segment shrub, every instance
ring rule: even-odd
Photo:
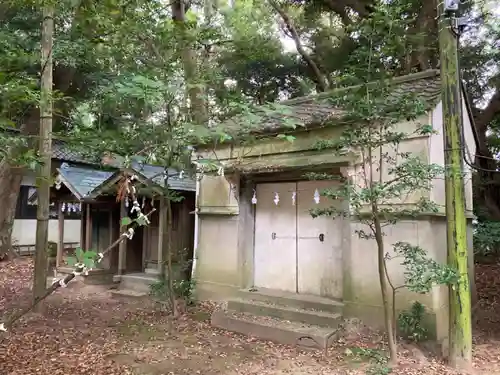
[[[53,258],[57,257],[57,243],[53,242],[54,241],[49,241],[48,244],[48,257]]]
[[[473,224],[473,235],[474,251],[475,255],[480,257],[493,256],[498,256],[500,253],[500,221],[475,221]]]

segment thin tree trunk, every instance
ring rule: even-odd
[[[166,197],[165,200],[167,215],[167,272],[169,293],[171,302],[172,311],[174,318],[178,318],[178,313],[176,296],[174,288],[174,282],[172,262],[172,225],[172,209],[170,197]]]
[[[397,346],[394,331],[393,313],[389,298],[389,293],[388,276],[386,272],[385,261],[385,252],[383,240],[382,226],[378,214],[378,207],[376,203],[372,203],[372,212],[374,216],[374,233],[377,245],[378,253],[377,252],[378,260],[378,268],[384,314],[385,324],[387,333],[390,358],[390,365],[397,365]]]
[[[49,4],[44,6],[43,10],[41,64],[41,90],[40,113],[40,135],[39,146],[42,165],[37,170],[38,197],[36,239],[35,254],[35,262],[34,283],[33,287],[34,295],[34,301],[42,298],[46,291],[47,275],[47,265],[49,210],[50,201],[52,138],[52,90],[53,80],[52,71],[53,67],[52,60],[52,48],[53,42],[54,22],[53,18],[54,12],[53,6]]]
[[[396,303],[396,297],[397,289],[392,282],[389,276],[387,269],[387,261],[384,255],[384,270],[387,280],[389,286],[391,291],[392,299],[392,321],[393,333],[394,341],[397,346],[397,324]]]
[[[15,214],[23,173],[25,170],[24,166],[11,165],[9,160],[4,160],[0,162],[0,202],[9,202],[8,207],[3,205],[0,211],[0,260],[3,253],[11,251],[12,242],[12,229],[14,224]],[[75,89],[71,84],[77,70],[72,67],[59,66],[54,68],[56,79],[52,80],[57,84],[57,89],[62,92],[66,93]],[[33,106],[24,120],[20,129],[23,136],[32,136],[37,135],[40,121],[40,114],[38,108]],[[79,0],[75,6],[75,16],[71,23],[75,25],[72,30],[72,35],[77,31],[82,10],[87,3]],[[9,152],[14,155],[24,151],[23,149],[18,149],[14,148]],[[32,139],[29,138],[30,148],[36,147]],[[0,20],[2,17],[2,11],[0,11]],[[64,102],[60,104],[64,107]]]

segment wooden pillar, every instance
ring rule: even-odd
[[[161,196],[160,201],[159,211],[158,230],[158,255],[157,257],[158,261],[157,268],[158,266],[158,271],[162,276],[163,272],[163,248],[165,244],[164,237],[165,232],[167,223],[166,224],[166,219],[167,215],[166,210],[165,198]]]
[[[149,243],[150,243],[149,239],[151,234],[150,227],[151,226],[144,226],[141,228],[142,232],[142,262],[143,272],[147,267],[147,263],[150,259],[149,255],[150,255]]]
[[[113,210],[111,209],[109,210],[108,223],[109,231],[108,236],[109,234],[108,246],[112,244],[114,240],[114,233],[113,228],[114,230],[113,215]]]
[[[123,240],[125,241],[120,242],[119,246],[118,261],[118,274],[121,275],[125,273],[126,269],[126,259],[127,243],[127,239]],[[127,210],[125,206],[125,202],[123,200],[120,204],[120,231],[119,235],[121,236],[126,229],[126,226],[121,225],[123,217],[127,217]]]
[[[87,210],[86,208],[86,204],[82,203],[81,206],[81,216],[80,223],[81,221],[80,236],[80,245],[79,243],[80,248],[85,249],[86,247],[85,239],[86,231],[86,214]]]
[[[113,242],[114,238],[113,223],[113,211],[111,208],[108,212],[108,242],[107,246],[101,246],[103,247],[97,250],[102,251],[105,247],[110,246]],[[114,269],[115,265],[116,253],[116,248],[113,252],[113,250],[105,256],[105,259],[103,259],[103,264],[104,268],[109,269]]]
[[[85,244],[86,248],[83,250],[90,250],[92,246],[92,223],[91,206],[90,204],[86,204],[86,228]]]
[[[252,197],[257,186],[250,180],[245,180],[240,186],[240,191],[238,225],[238,264],[240,275],[240,288],[248,288],[253,287],[254,277],[254,243],[255,221],[255,206],[251,202]]]
[[[56,260],[56,269],[60,267],[62,263],[63,252],[64,248],[64,221],[63,202],[59,202],[58,213],[58,232],[59,234],[57,251]]]

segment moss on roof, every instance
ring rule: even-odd
[[[274,133],[286,129],[298,127],[305,130],[322,126],[329,120],[340,119],[345,112],[333,104],[331,99],[342,95],[346,95],[362,87],[380,85],[379,81],[366,84],[337,88],[323,93],[301,97],[266,106],[260,106],[246,114],[238,115],[221,124],[221,128],[229,133],[236,132],[259,134],[260,133]],[[387,81],[389,87],[394,87],[388,100],[396,100],[413,93],[417,98],[425,103],[430,107],[434,106],[440,101],[441,83],[438,70],[428,70],[418,73],[397,77]]]

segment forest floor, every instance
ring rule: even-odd
[[[86,285],[76,280],[68,288],[62,289],[46,300],[42,314],[30,314],[17,323],[12,331],[0,343],[0,375],[59,375],[74,374],[105,375],[121,374],[153,375],[184,374],[220,375],[343,374],[387,374],[381,359],[385,346],[381,334],[364,328],[354,331],[331,347],[327,357],[316,351],[304,351],[226,332],[212,328],[209,319],[212,307],[208,305],[196,306],[172,324],[167,315],[143,300],[124,300],[111,297],[105,287]],[[500,264],[490,265],[478,265],[476,270],[480,303],[474,322],[474,374],[500,374]],[[26,259],[0,263],[0,318],[29,302],[32,270],[32,262]],[[392,373],[401,374],[460,374],[446,367],[444,363],[421,348],[405,344],[400,350],[400,366]]]

